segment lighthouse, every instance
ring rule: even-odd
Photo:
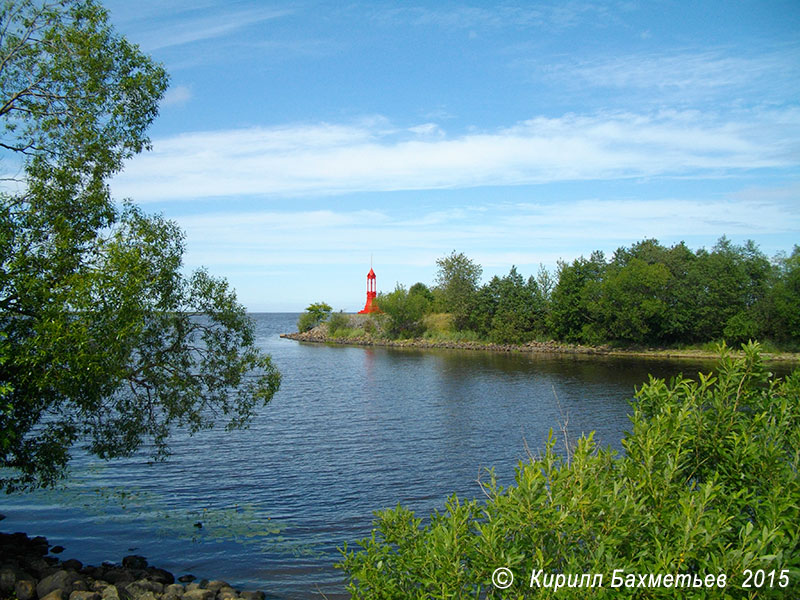
[[[373,302],[376,296],[376,276],[374,271],[371,266],[369,273],[367,275],[367,282],[366,303],[364,308],[357,314],[366,314],[380,312],[379,308],[373,304]]]

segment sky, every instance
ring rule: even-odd
[[[419,282],[435,284],[436,259],[460,251],[483,267],[484,279],[508,273],[513,264],[525,276],[601,249],[608,257],[617,249],[651,237],[668,246],[684,240],[691,249],[711,248],[723,234],[737,244],[752,238],[769,257],[800,244],[800,1],[790,0],[712,2],[659,0],[519,2],[279,2],[214,0],[106,0],[114,28],[167,68],[172,80],[150,132],[153,149],[132,159],[112,182],[112,192],[177,222],[186,234],[185,270],[203,267],[229,281],[250,311],[301,311],[311,302],[326,301],[336,310],[357,311],[365,305],[366,275],[372,261],[380,293]]]

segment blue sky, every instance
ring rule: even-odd
[[[186,269],[202,266],[232,282],[241,301],[252,311],[298,311],[320,299],[347,311],[361,309],[372,255],[379,291],[391,291],[397,283],[434,282],[435,260],[457,249],[482,265],[485,279],[515,266],[526,275],[599,249],[607,253],[645,238],[709,248],[723,233],[736,242],[754,239],[769,256],[800,243],[800,4],[796,0],[709,2],[658,1],[582,2],[312,2],[107,0],[115,28],[167,67],[172,83],[151,132],[154,150],[134,158],[112,183],[113,192],[178,222],[187,234]]]

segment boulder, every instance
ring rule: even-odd
[[[238,598],[238,594],[234,588],[228,587],[221,587],[218,591],[216,596],[217,600],[230,600]]]
[[[55,589],[46,595],[42,597],[40,595],[40,600],[67,600],[67,598],[61,589]]]
[[[14,591],[17,600],[36,600],[36,583],[34,580],[26,579],[16,580]]]
[[[0,571],[0,591],[6,594],[14,589],[17,578],[15,570],[9,567],[3,567]]]
[[[214,600],[215,596],[215,591],[208,589],[195,589],[187,591],[183,594],[183,600]]]
[[[83,567],[82,562],[76,559],[69,559],[62,562],[62,568],[69,570],[80,571]]]
[[[174,583],[167,585],[164,589],[164,594],[168,594],[173,596],[177,596],[179,597],[183,595],[184,589],[183,585]]]
[[[265,595],[263,591],[242,591],[239,596],[244,600],[265,600]]]
[[[122,566],[129,569],[147,569],[148,563],[145,557],[137,555],[130,555],[123,558],[122,562]]]
[[[71,593],[68,600],[101,600],[102,597],[101,594],[95,591],[82,591],[76,590]]]
[[[157,582],[142,579],[132,582],[125,586],[125,591],[128,596],[134,600],[139,600],[144,599],[147,593],[156,594],[160,595],[163,591],[163,585]]]
[[[67,599],[73,590],[74,591],[76,582],[80,580],[79,575],[72,571],[60,570],[39,581],[36,591],[39,599],[42,600],[52,592],[59,589]]]
[[[194,575],[188,574],[186,574],[179,577],[178,581],[182,583],[189,583],[193,582],[196,578]]]
[[[220,580],[213,580],[206,583],[203,587],[207,589],[212,590],[216,592],[223,588],[228,588],[231,586],[227,582]]]
[[[118,589],[115,585],[109,585],[104,588],[101,595],[103,600],[120,600]]]
[[[155,581],[164,585],[169,585],[174,583],[175,579],[172,573],[163,569],[155,567],[148,567],[146,570],[146,576],[150,581]]]

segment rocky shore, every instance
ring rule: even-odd
[[[502,352],[531,352],[577,354],[612,354],[613,350],[604,346],[594,347],[559,343],[554,341],[540,342],[535,341],[520,345],[473,341],[462,341],[440,340],[420,338],[395,340],[365,336],[359,337],[330,337],[323,328],[318,327],[308,331],[283,334],[279,337],[306,342],[351,345],[378,346],[431,349],[438,348],[473,350],[484,350]]]
[[[79,560],[71,559],[62,561],[54,555],[64,550],[60,547],[51,547],[46,538],[40,536],[31,538],[24,533],[0,533],[0,598],[25,600],[266,600],[262,591],[243,591],[235,589],[223,581],[217,580],[196,582],[194,575],[179,576],[177,583],[174,576],[166,570],[150,566],[144,557],[136,555],[125,556],[120,564],[103,563],[99,566],[84,566]]]
[[[668,349],[658,348],[636,349],[622,349],[604,345],[596,346],[588,346],[564,343],[551,340],[545,342],[533,341],[523,344],[501,344],[477,341],[457,341],[420,338],[395,340],[372,336],[350,337],[330,337],[324,326],[318,326],[308,331],[281,334],[279,337],[303,342],[404,348],[478,350],[508,353],[512,352],[577,355],[594,355],[662,359],[717,360],[718,353],[694,349]],[[762,353],[763,357],[766,361],[796,363],[800,362],[800,353]]]

